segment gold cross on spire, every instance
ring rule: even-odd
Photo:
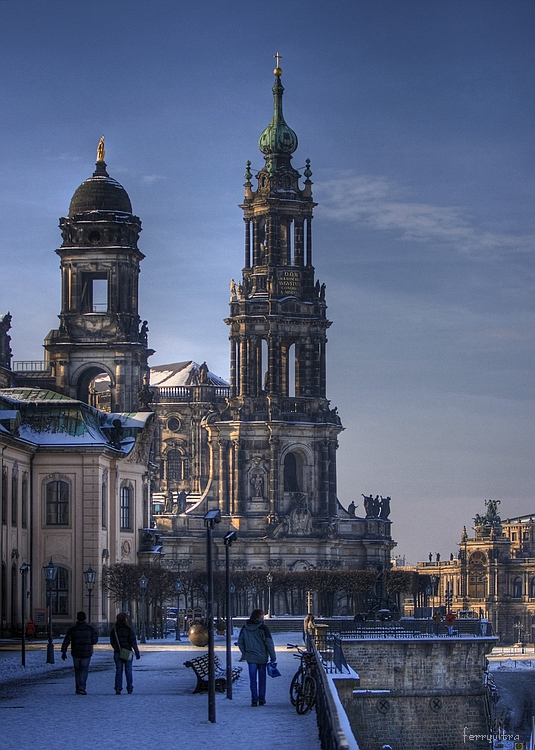
[[[274,75],[278,77],[282,76],[282,70],[280,67],[280,61],[283,57],[277,52],[274,56],[276,60],[276,67],[274,71]]]

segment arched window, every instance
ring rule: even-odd
[[[518,577],[513,580],[513,590],[512,594],[513,598],[521,598],[522,596],[522,588],[523,590],[522,582],[522,578]]]
[[[46,525],[69,525],[69,486],[67,482],[59,480],[46,483],[45,499],[46,511]]]
[[[288,353],[288,396],[292,398],[296,396],[296,345],[292,344],[289,348]]]
[[[180,452],[176,449],[172,449],[167,452],[167,480],[173,480],[177,481],[182,479],[182,457]]]
[[[26,528],[28,520],[28,475],[25,471],[22,475],[21,488],[21,522],[22,528]]]
[[[477,599],[480,598],[485,598],[487,594],[486,588],[487,580],[484,570],[479,567],[470,568],[469,572],[468,583],[468,597]]]
[[[18,522],[18,488],[19,484],[18,481],[18,468],[16,464],[12,471],[11,494],[11,526],[17,526]]]
[[[6,616],[7,608],[6,610],[7,600],[7,582],[6,578],[7,574],[6,566],[4,562],[2,562],[1,570],[0,593],[0,616],[2,620],[6,620]]]
[[[17,572],[17,568],[14,564],[11,569],[11,622],[13,629],[16,625],[17,617],[17,587],[18,579]]]
[[[120,524],[121,530],[131,530],[131,513],[132,491],[130,487],[123,485],[120,492]]]
[[[60,567],[58,567],[56,579],[52,582],[51,599],[52,614],[59,615],[69,615],[69,574],[67,569]]]
[[[3,525],[7,524],[8,497],[8,471],[5,465],[2,469],[1,497],[1,520]]]
[[[182,479],[184,480],[189,479],[190,473],[190,462],[188,458],[184,458],[182,462]]]
[[[107,529],[107,508],[108,504],[107,500],[108,496],[108,485],[106,480],[103,480],[101,487],[101,525],[103,529]]]
[[[300,490],[298,478],[298,468],[297,459],[294,453],[287,453],[284,459],[284,492],[299,492]]]

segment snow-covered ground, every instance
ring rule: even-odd
[[[71,750],[77,746],[102,750],[126,746],[131,750],[146,750],[188,747],[216,747],[220,750],[248,750],[256,745],[268,750],[287,750],[294,748],[320,749],[315,710],[304,716],[297,715],[289,700],[289,683],[298,663],[286,646],[287,642],[295,642],[296,633],[274,634],[279,668],[283,677],[268,680],[266,707],[251,708],[246,669],[233,685],[233,700],[228,700],[224,694],[216,693],[216,724],[208,722],[208,699],[206,694],[192,694],[196,681],[192,670],[184,667],[183,662],[200,655],[207,650],[193,647],[188,641],[153,641],[141,646],[142,658],[134,663],[134,693],[115,695],[113,657],[106,638],[97,648],[91,662],[86,696],[76,695],[71,657],[63,663],[56,643],[56,664],[46,665],[46,650],[27,650],[26,667],[22,669],[20,651],[0,659],[0,747],[4,750],[18,750],[31,747],[45,747],[54,750]],[[225,665],[224,639],[216,641],[216,653]],[[233,648],[234,665],[238,663],[239,650]]]

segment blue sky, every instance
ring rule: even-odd
[[[534,58],[535,6],[529,0],[367,0],[277,3],[156,0],[58,1],[0,0],[1,169],[0,174],[0,311],[13,313],[12,345],[15,359],[41,359],[43,337],[57,325],[60,297],[57,218],[66,214],[72,192],[93,172],[97,141],[105,133],[108,171],[124,185],[143,224],[140,314],[149,320],[153,364],[190,359],[206,360],[213,371],[228,376],[228,282],[240,273],[243,260],[243,225],[240,208],[245,160],[263,166],[256,139],[271,118],[274,52],[282,53],[285,116],[301,143],[292,163],[298,168],[311,158],[317,207],[314,230],[314,261],[318,278],[326,284],[330,318],[328,394],[345,423],[339,450],[339,497],[346,506],[352,499],[362,507],[361,493],[392,495],[393,537],[412,563],[436,551],[447,557],[487,498],[500,499],[503,517],[535,511],[533,387],[534,187]]]

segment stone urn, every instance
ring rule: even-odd
[[[202,623],[196,622],[191,625],[188,631],[188,637],[192,645],[199,647],[204,647],[208,645],[209,639],[208,627]]]

